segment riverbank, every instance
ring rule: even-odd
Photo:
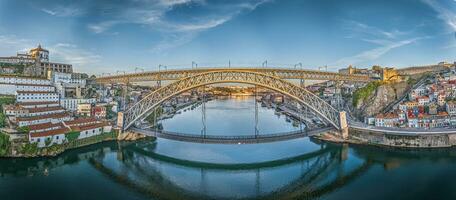
[[[412,134],[388,133],[380,131],[374,130],[368,130],[353,128],[349,128],[349,138],[345,139],[345,140],[338,137],[334,136],[334,133],[329,133],[323,134],[319,136],[315,136],[315,138],[321,140],[329,142],[355,144],[360,145],[364,145],[386,147],[415,149],[430,148],[448,148],[456,146],[456,132],[440,133],[432,133]]]
[[[53,157],[61,154],[68,150],[75,149],[92,145],[110,141],[134,141],[141,140],[147,137],[133,133],[119,134],[115,132],[110,132],[108,133],[102,133],[102,134],[86,138],[70,141],[63,144],[55,144],[51,146],[41,148],[37,147],[36,143],[29,143],[26,141],[12,141],[7,145],[3,145],[7,148],[0,158],[23,158],[46,157]]]

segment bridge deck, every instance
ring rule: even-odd
[[[179,133],[164,131],[157,131],[149,129],[146,130],[132,127],[133,128],[128,129],[133,132],[145,135],[150,136],[172,140],[199,143],[226,144],[243,144],[264,143],[280,141],[288,140],[305,137],[308,137],[334,130],[336,129],[332,127],[326,127],[308,131],[295,131],[286,133],[272,134],[261,134],[257,136],[253,135],[245,135],[229,136],[225,135],[221,136],[213,135],[207,135],[204,137],[200,135],[192,134]]]

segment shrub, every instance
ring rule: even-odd
[[[353,95],[353,99],[352,101],[354,107],[358,106],[360,100],[361,100],[365,101],[382,83],[379,81],[375,81],[369,83],[365,86],[356,90]]]
[[[9,137],[7,134],[3,133],[0,132],[0,156],[4,156],[8,154],[10,148],[10,144]]]
[[[66,137],[69,143],[70,142],[71,142],[75,140],[79,137],[80,133],[81,132],[73,131],[71,132],[67,134],[66,133]]]

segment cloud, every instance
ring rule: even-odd
[[[50,52],[50,61],[55,62],[66,63],[71,64],[79,68],[80,67],[87,69],[87,71],[94,71],[86,65],[92,65],[100,62],[102,57],[93,52],[83,49],[74,44],[66,43],[58,43],[50,46],[43,45],[42,44],[43,48],[47,48]],[[39,43],[29,39],[19,38],[14,35],[0,35],[0,52],[4,52],[6,55],[3,56],[14,56],[17,51],[24,53],[37,45]]]
[[[380,46],[372,49],[367,50],[353,56],[343,58],[337,61],[336,61],[335,65],[340,65],[344,66],[353,64],[357,64],[362,63],[368,61],[374,60],[378,58],[392,50],[407,45],[411,44],[419,40],[424,39],[422,38],[415,38],[411,39],[403,40],[396,42],[388,42],[390,41],[380,42],[377,41],[373,43],[380,44]]]
[[[408,34],[408,32],[405,32],[393,29],[394,30],[388,31],[382,30],[382,29],[359,22],[351,20],[343,20],[344,28],[349,30],[353,34],[357,34],[355,35],[351,35],[346,37],[353,38],[360,35],[363,36],[377,37],[390,39],[394,39],[401,36]]]
[[[453,5],[443,5],[437,1],[433,0],[421,0],[428,5],[438,13],[438,17],[446,23],[452,30],[452,32],[456,31],[456,10],[452,9],[454,10],[448,9],[456,7]]]
[[[104,32],[113,26],[117,24],[122,23],[121,21],[106,21],[101,23],[95,24],[90,24],[88,25],[88,29],[95,33],[99,34]]]
[[[412,34],[413,30],[407,32],[398,30],[386,31],[382,29],[372,26],[355,21],[349,21],[345,20],[344,27],[350,31],[350,35],[344,38],[353,39],[358,39],[364,42],[370,43],[376,45],[375,47],[358,53],[352,56],[345,57],[340,59],[333,63],[333,65],[344,66],[356,64],[360,64],[377,59],[384,55],[392,50],[414,43],[420,40],[429,38],[431,37],[425,36],[417,36],[411,37],[408,35]],[[418,27],[423,25],[417,25]]]
[[[98,63],[100,61],[101,57],[102,56],[97,55],[97,54],[90,51],[79,48],[78,46],[74,44],[64,43],[58,43],[54,45],[53,45],[47,48],[50,50],[50,56],[53,61],[67,63],[79,66],[90,64]]]
[[[65,17],[78,16],[84,14],[84,13],[81,9],[71,6],[56,6],[56,7],[49,9],[51,8],[43,8],[40,10],[44,12],[47,14],[54,16],[61,17]]]
[[[20,38],[19,38],[15,35],[0,35],[0,52],[3,52],[14,56],[17,51],[23,52],[38,44],[28,39]]]

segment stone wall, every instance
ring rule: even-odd
[[[395,147],[418,148],[429,148],[450,147],[456,145],[456,133],[440,134],[425,134],[413,135],[393,134],[374,131],[369,131],[350,128],[349,133],[349,141],[356,143],[360,143],[376,145],[389,146]]]

